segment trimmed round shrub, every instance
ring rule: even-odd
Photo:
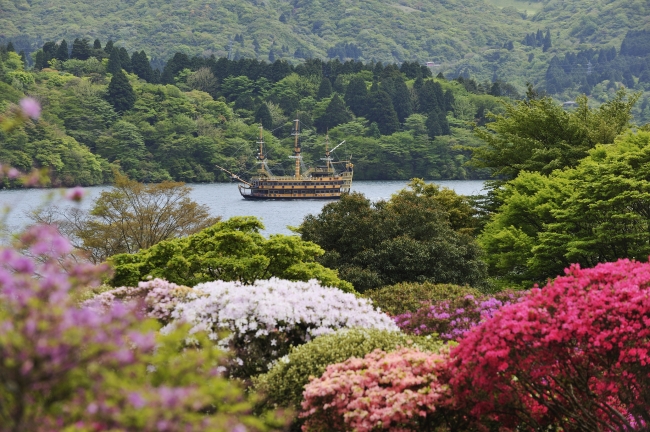
[[[466,295],[462,297],[437,302],[423,307],[413,313],[409,312],[393,317],[396,323],[405,333],[417,335],[427,335],[436,334],[444,341],[457,340],[473,327],[486,320],[492,318],[501,307],[517,302],[526,292],[511,292],[507,291],[491,295]]]
[[[201,294],[185,302],[178,302],[171,316],[180,322],[186,322],[192,325],[191,332],[206,330],[218,345],[232,352],[234,356],[230,369],[231,376],[248,377],[267,372],[272,362],[288,353],[291,346],[301,345],[318,336],[328,334],[344,328],[369,328],[398,331],[398,327],[388,315],[374,309],[370,301],[342,291],[336,288],[322,287],[315,279],[308,282],[295,282],[273,278],[269,280],[259,280],[251,285],[244,285],[238,282],[228,282],[218,281],[200,284],[193,288]],[[171,329],[176,323],[170,323],[163,331]]]
[[[341,363],[328,366],[323,376],[312,381],[306,387],[300,417],[306,419],[302,431],[347,431],[368,432],[378,430],[385,430],[395,432],[435,430],[439,427],[445,425],[444,415],[440,415],[438,407],[445,404],[448,399],[447,386],[437,380],[437,371],[444,360],[444,356],[409,348],[404,348],[391,353],[376,350],[362,358],[353,358]]]
[[[308,343],[291,349],[288,355],[279,359],[267,373],[254,379],[256,388],[266,395],[266,404],[299,409],[303,396],[304,388],[311,378],[321,376],[329,365],[342,362],[353,357],[361,358],[377,349],[389,352],[401,347],[416,348],[422,351],[438,352],[443,344],[435,337],[426,337],[410,336],[397,331],[370,329],[344,329],[332,334],[319,337]]]
[[[468,286],[463,286],[451,284],[437,284],[429,282],[419,283],[413,283],[405,282],[373,290],[367,291],[364,296],[372,299],[374,305],[390,315],[397,315],[409,312],[414,312],[422,307],[424,304],[472,295],[476,296],[481,295],[479,291]]]

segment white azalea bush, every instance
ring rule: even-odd
[[[193,293],[184,297],[184,301],[176,302],[171,314],[172,322],[163,328],[163,332],[171,331],[180,323],[188,323],[192,326],[190,332],[207,331],[210,338],[220,346],[232,352],[234,357],[229,367],[231,375],[244,378],[266,372],[275,360],[289,353],[290,347],[303,344],[318,336],[331,333],[343,328],[363,328],[399,331],[392,319],[372,306],[372,302],[335,288],[323,287],[315,280],[295,282],[273,278],[269,280],[259,280],[250,286],[235,282],[218,281],[199,284],[193,288]]]

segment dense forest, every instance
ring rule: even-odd
[[[110,41],[76,39],[72,41],[46,42],[35,54],[35,63],[30,69],[12,43],[0,47],[0,99],[3,109],[27,93],[43,103],[44,117],[12,134],[2,134],[1,160],[27,172],[31,167],[49,168],[54,185],[90,185],[109,182],[116,168],[137,181],[156,182],[171,179],[188,182],[206,182],[228,180],[216,164],[246,176],[256,170],[255,144],[259,124],[264,125],[267,157],[276,175],[291,167],[291,126],[295,115],[300,119],[305,163],[311,166],[323,156],[327,137],[334,143],[347,140],[335,156],[354,160],[357,179],[484,178],[487,171],[466,167],[471,148],[481,144],[471,131],[475,126],[488,122],[488,113],[503,111],[503,100],[520,97],[514,86],[501,81],[481,83],[461,77],[449,81],[441,74],[434,78],[429,67],[406,61],[400,65],[369,62],[309,59],[295,66],[281,59],[271,63],[250,59],[231,60],[174,54],[160,71],[152,67],[145,50],[130,52]]]
[[[0,43],[12,42],[18,52],[24,51],[30,64],[35,61],[34,54],[48,40],[69,42],[77,38],[112,40],[130,52],[146,50],[156,68],[161,69],[167,59],[180,52],[189,56],[243,58],[272,62],[281,59],[295,65],[309,58],[332,59],[390,63],[431,62],[434,76],[441,72],[448,77],[471,77],[481,82],[501,79],[512,83],[523,93],[528,82],[554,95],[561,101],[571,101],[584,92],[601,102],[609,101],[611,87],[622,85],[645,93],[648,85],[644,75],[649,57],[640,50],[629,51],[623,44],[631,39],[647,40],[649,4],[642,0],[584,0],[568,1],[477,0],[411,1],[368,0],[354,3],[343,0],[333,2],[268,0],[224,1],[217,3],[201,1],[139,1],[95,2],[90,6],[76,1],[52,3],[41,0],[1,0],[0,5]],[[648,121],[646,93],[635,115]]]

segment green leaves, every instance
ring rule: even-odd
[[[318,279],[323,286],[334,286],[348,292],[354,292],[352,285],[338,278],[336,271],[326,268],[315,262],[315,258],[323,254],[322,249],[313,243],[304,241],[295,236],[274,235],[266,240],[258,231],[264,227],[255,217],[236,217],[218,223],[200,232],[181,239],[163,241],[134,255],[122,254],[116,255],[109,260],[115,269],[115,274],[111,282],[113,286],[134,285],[150,276],[163,278],[171,282],[192,286],[202,282],[217,280],[251,283],[259,279],[267,279],[274,277],[292,280],[301,280]]]

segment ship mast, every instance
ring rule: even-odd
[[[259,138],[257,144],[259,144],[259,153],[257,158],[259,162],[260,166],[259,171],[262,175],[266,174],[265,167],[263,148],[264,141],[263,140],[263,127],[264,126],[260,125],[260,129]]]
[[[292,135],[294,135],[294,158],[296,159],[295,164],[295,178],[298,179],[300,178],[300,168],[301,150],[299,140],[299,120],[295,118],[294,122],[295,126]]]
[[[329,136],[327,131],[326,137],[326,141],[325,146],[326,146],[325,150],[326,160],[326,165],[327,173],[331,172],[330,171],[330,161],[329,142]]]

